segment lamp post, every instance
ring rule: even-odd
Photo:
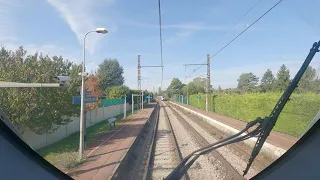
[[[84,37],[83,46],[83,59],[82,68],[81,79],[82,83],[81,90],[81,102],[80,119],[80,134],[79,151],[79,160],[81,160],[83,156],[84,148],[84,129],[85,131],[84,122],[84,116],[85,116],[84,111],[84,107],[85,107],[84,103],[85,79],[85,75],[86,77],[85,68],[85,41],[86,37],[89,33],[94,32],[104,34],[108,33],[108,31],[104,28],[97,28],[96,30],[92,30],[87,32]]]

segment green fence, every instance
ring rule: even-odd
[[[182,103],[183,102],[185,104],[189,103],[188,102],[186,97],[181,98],[183,97],[176,97],[175,100],[176,98],[176,102],[178,102]]]
[[[115,105],[124,104],[124,99],[102,99],[100,104],[99,107],[111,106]]]

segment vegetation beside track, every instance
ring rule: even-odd
[[[264,117],[269,115],[282,93],[269,92],[267,93],[254,93],[242,94],[220,95],[209,95],[209,110],[213,112],[227,116],[247,122],[254,120],[257,117]],[[292,94],[290,101],[286,105],[281,114],[274,129],[276,131],[288,134],[293,136],[300,137],[304,132],[320,109],[320,96],[314,93],[308,93],[304,94]],[[197,95],[191,95],[189,105],[202,109],[205,109],[205,94],[200,94],[199,105],[198,107],[198,102]],[[186,103],[186,99],[184,99],[184,103]]]

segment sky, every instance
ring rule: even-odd
[[[51,55],[60,55],[76,63],[82,63],[83,37],[89,31],[99,27],[106,27],[109,32],[105,34],[90,33],[86,39],[86,66],[89,72],[94,72],[105,58],[116,58],[124,69],[125,85],[137,89],[137,57],[141,54],[141,66],[161,65],[160,48],[158,4],[157,0],[46,0],[0,0],[0,41],[1,45],[13,50],[23,45],[29,53],[40,52]],[[194,63],[205,63],[207,54],[213,55],[226,44],[275,4],[279,0],[249,0],[243,1],[237,0],[201,0],[197,1],[185,0],[161,0],[162,28],[163,56],[164,73],[162,89],[166,89],[173,77],[177,77],[186,84],[196,77],[206,77],[206,67],[191,66],[185,69],[183,64]],[[211,83],[215,89],[220,85],[223,89],[237,87],[237,80],[241,73],[247,73],[251,72],[261,78],[264,72],[270,68],[275,75],[281,65],[285,64],[289,69],[292,78],[300,67],[314,42],[320,40],[320,24],[317,6],[320,7],[320,0],[284,0],[280,4],[223,50],[211,59]],[[158,89],[161,85],[161,68],[142,68],[142,88],[149,90]],[[320,52],[314,59],[311,65],[320,71]],[[260,3],[229,31],[228,31],[248,10],[258,2]],[[185,78],[188,74],[192,77]]]

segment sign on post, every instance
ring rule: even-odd
[[[84,102],[87,103],[97,102],[97,100],[95,96],[89,96],[84,98]],[[73,98],[72,103],[75,104],[81,104],[81,96],[73,96]]]
[[[148,103],[150,103],[150,99],[153,98],[149,96],[151,95],[149,95],[144,98],[148,99]]]
[[[90,96],[91,94],[91,92],[90,91],[86,91],[84,92],[85,96]],[[81,92],[80,90],[80,94],[81,96]]]
[[[198,103],[198,109],[199,107],[199,101],[201,97],[200,95],[197,95]]]

